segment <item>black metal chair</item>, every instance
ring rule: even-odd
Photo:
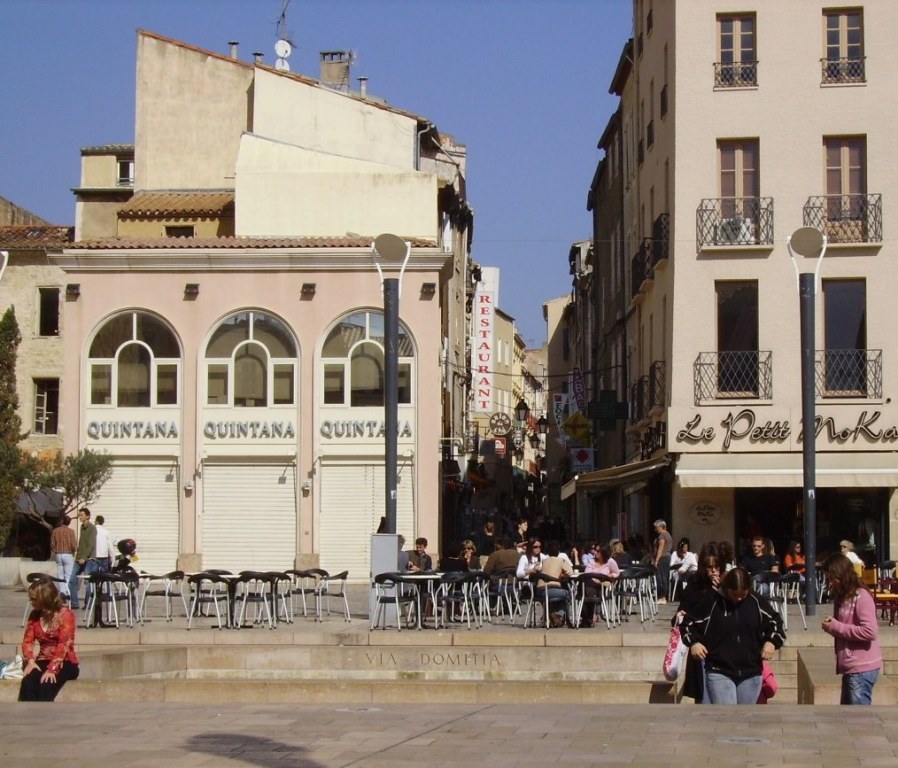
[[[159,597],[163,598],[165,610],[165,620],[170,623],[173,619],[173,601],[176,594],[180,598],[184,609],[184,616],[188,615],[188,608],[187,599],[184,592],[185,573],[180,570],[175,570],[162,575],[140,574],[141,585],[139,609],[138,613],[141,624],[146,621],[146,605],[148,597]]]
[[[267,573],[258,571],[240,571],[236,585],[235,600],[239,607],[235,606],[237,615],[234,624],[235,629],[243,627],[246,619],[246,609],[248,604],[254,607],[254,614],[252,620],[253,625],[260,624],[266,619],[270,630],[274,628],[274,624],[272,616],[272,580]]]
[[[105,624],[113,624],[118,629],[120,625],[119,604],[124,607],[124,620],[129,627],[133,626],[139,605],[138,595],[139,577],[135,570],[114,572],[95,572],[87,578],[93,588],[91,596],[86,609],[87,627],[97,626]],[[106,617],[104,622],[103,615],[104,607],[106,611]]]
[[[316,621],[323,621],[322,609],[326,610],[328,617],[331,612],[331,598],[335,598],[342,602],[344,621],[350,622],[351,618],[346,589],[346,583],[348,576],[348,571],[344,571],[331,575],[326,571],[319,569],[311,569],[311,572],[317,575],[319,579],[315,594],[316,602]]]
[[[214,607],[219,630],[223,629],[220,606],[224,603],[225,611],[225,624],[230,625],[231,609],[230,588],[227,581],[222,574],[205,571],[189,575],[187,579],[191,594],[191,602],[188,617],[188,630],[191,629],[194,617],[199,616],[203,608]]]
[[[406,614],[405,620],[407,629],[412,627],[412,616],[414,612],[420,629],[419,611],[419,585],[413,581],[406,580],[400,573],[382,573],[376,575],[374,579],[374,603],[369,630],[374,630],[380,623],[385,630],[387,609],[395,608],[398,630],[402,630],[402,613],[404,607]]]

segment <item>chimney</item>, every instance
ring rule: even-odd
[[[239,42],[234,40],[227,42],[230,47],[230,57],[235,60],[239,59],[238,58],[238,50]]]
[[[261,64],[262,62],[263,57],[264,53],[256,51],[258,52],[253,52],[254,62],[256,64]]]
[[[357,78],[359,86],[359,92],[362,97],[366,97],[367,93],[368,77],[360,77]]]
[[[320,80],[323,85],[347,92],[349,88],[350,76],[351,51],[323,51],[319,53],[321,75]]]

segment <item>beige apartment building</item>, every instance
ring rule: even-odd
[[[66,273],[63,429],[66,451],[91,447],[114,457],[114,473],[93,508],[116,534],[136,539],[142,569],[158,572],[175,568],[277,569],[318,566],[363,582],[369,578],[369,544],[384,512],[384,318],[380,278],[372,257],[372,242],[381,233],[394,233],[409,244],[409,259],[402,275],[399,337],[398,532],[410,540],[423,535],[440,551],[442,459],[458,454],[465,431],[467,346],[471,315],[464,308],[474,289],[469,262],[471,215],[465,196],[466,150],[426,119],[349,88],[349,53],[323,53],[320,80],[274,68],[140,31],[137,36],[136,120],[134,145],[100,145],[82,150],[82,179],[76,194],[76,237],[51,260]],[[399,277],[401,264],[383,259],[384,277]]]
[[[6,199],[0,197],[0,312],[12,305],[22,338],[17,352],[16,385],[19,402],[19,412],[25,436],[20,445],[29,452],[53,454],[62,449],[62,435],[59,422],[63,348],[63,303],[65,299],[65,275],[61,269],[50,264],[47,255],[48,251],[58,251],[72,239],[73,232],[71,227],[53,225]]]
[[[675,538],[744,540],[759,533],[772,539],[780,554],[803,530],[801,397],[799,300],[796,274],[785,241],[799,227],[816,227],[829,239],[816,296],[815,372],[818,552],[833,551],[840,539],[851,539],[868,563],[885,560],[898,550],[898,408],[893,397],[898,379],[898,343],[891,331],[897,273],[890,233],[898,217],[895,134],[889,117],[898,67],[891,49],[898,5],[866,1],[841,8],[810,0],[748,4],[726,0],[635,0],[633,39],[626,44],[610,88],[621,100],[599,143],[606,153],[597,170],[589,199],[594,218],[594,290],[575,292],[575,300],[595,302],[596,349],[584,352],[597,370],[614,369],[590,394],[611,388],[628,403],[624,445],[616,433],[599,433],[598,448],[606,463],[595,472],[569,478],[564,490],[582,523],[602,535],[649,534],[653,518],[667,518]],[[814,271],[816,260],[798,256],[799,271]]]

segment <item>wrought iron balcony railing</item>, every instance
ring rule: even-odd
[[[743,62],[726,63],[718,62],[714,63],[715,88],[732,88],[757,86],[757,61]]]
[[[826,234],[829,243],[873,243],[882,241],[882,207],[881,194],[857,194],[853,195],[833,195],[813,196],[809,198],[803,209],[803,222],[805,226],[815,227]]]
[[[882,398],[882,350],[856,349],[846,350],[815,350],[815,397],[820,398],[852,397],[865,398]]]
[[[651,239],[647,238],[641,241],[639,248],[632,258],[631,263],[631,298],[635,298],[642,290],[643,283],[654,278],[654,267],[652,261]]]
[[[837,59],[821,58],[822,74],[822,84],[839,84],[862,83],[866,82],[865,71],[865,57],[850,57]]]
[[[648,400],[650,409],[663,408],[666,404],[666,366],[665,361],[659,360],[652,362],[650,367],[649,382],[649,393]]]
[[[651,261],[653,267],[658,265],[659,262],[669,259],[670,253],[670,229],[669,214],[663,213],[657,217],[653,223],[651,245],[652,250]]]
[[[652,230],[652,237],[643,239],[636,253],[631,260],[631,298],[635,297],[642,292],[643,283],[654,279],[656,266],[670,257],[669,215],[665,213],[658,216],[653,223]]]
[[[728,399],[772,399],[772,351],[732,351],[730,352],[700,352],[694,363],[694,398],[696,406],[711,400]]]
[[[696,238],[699,246],[723,246],[772,245],[774,236],[773,198],[757,197],[727,197],[701,200],[696,219]]]
[[[632,384],[630,395],[630,416],[629,420],[631,424],[636,424],[644,419],[649,417],[650,407],[649,399],[650,385],[650,378],[647,376],[642,376]]]

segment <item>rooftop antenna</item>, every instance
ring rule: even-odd
[[[289,62],[287,60],[295,46],[290,39],[290,35],[286,26],[286,18],[287,10],[291,0],[283,0],[282,10],[277,20],[276,33],[277,39],[274,48],[277,58],[275,64],[277,70],[290,72]]]

